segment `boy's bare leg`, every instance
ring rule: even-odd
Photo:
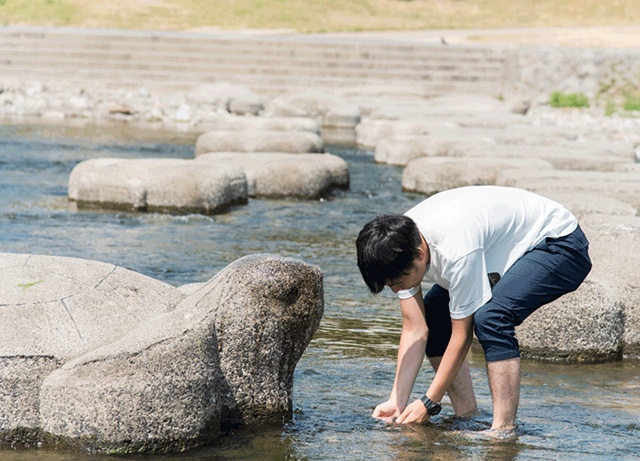
[[[487,369],[493,405],[493,420],[492,429],[498,431],[509,431],[515,429],[516,416],[519,402],[520,386],[520,357],[511,359],[487,363]]]
[[[477,404],[469,369],[468,361],[465,359],[456,377],[450,386],[447,392],[455,412],[456,416],[469,416],[477,411]],[[441,361],[442,357],[428,357],[433,368],[437,371],[439,365]]]

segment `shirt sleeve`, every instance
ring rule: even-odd
[[[447,277],[450,281],[449,293],[450,297],[450,314],[452,319],[460,319],[465,318],[473,314],[483,305],[491,299],[492,295],[487,273],[483,249],[477,249],[472,252],[464,256],[452,264],[447,271]]]
[[[421,286],[417,286],[404,290],[399,290],[397,293],[399,299],[408,299],[413,297],[419,291],[420,287]]]

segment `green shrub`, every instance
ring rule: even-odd
[[[627,95],[625,98],[625,103],[624,101],[623,109],[627,111],[640,111],[640,96],[632,95]]]
[[[550,106],[558,108],[582,108],[589,107],[589,101],[586,95],[582,93],[565,93],[557,91],[552,93],[550,97]]]

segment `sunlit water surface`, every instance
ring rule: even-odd
[[[30,253],[78,257],[117,264],[175,285],[206,281],[235,259],[253,253],[271,253],[298,258],[319,266],[324,274],[326,312],[319,330],[300,361],[295,376],[293,420],[284,426],[238,431],[222,436],[216,445],[179,455],[157,456],[130,456],[125,459],[157,461],[298,460],[625,460],[640,459],[640,364],[635,362],[582,366],[568,366],[524,362],[521,407],[519,414],[520,436],[515,443],[486,443],[467,436],[488,426],[491,419],[489,393],[481,353],[470,356],[481,412],[470,420],[454,419],[447,401],[443,413],[425,427],[391,427],[369,417],[374,406],[387,398],[393,378],[400,319],[395,300],[388,293],[375,297],[367,293],[355,266],[354,239],[362,225],[377,213],[404,211],[423,197],[400,192],[401,168],[375,164],[370,151],[336,147],[327,148],[350,163],[351,190],[329,200],[307,201],[255,200],[220,216],[143,214],[105,211],[75,211],[66,198],[69,172],[81,160],[103,157],[193,157],[194,136],[136,131],[124,126],[83,129],[13,125],[0,127],[0,252]],[[1,461],[83,461],[121,458],[43,448],[35,450],[1,450]],[[431,373],[425,365],[414,396],[418,397],[431,380]]]

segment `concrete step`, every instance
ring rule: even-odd
[[[107,73],[134,72],[140,76],[165,74],[167,77],[186,72],[193,74],[224,76],[228,77],[244,73],[259,74],[266,76],[277,75],[294,75],[316,77],[331,77],[349,80],[354,79],[365,79],[375,78],[416,80],[425,81],[476,81],[480,80],[497,81],[502,80],[502,74],[492,70],[475,70],[462,68],[444,69],[435,69],[427,71],[421,71],[389,68],[372,70],[335,67],[325,67],[321,65],[298,67],[286,64],[282,65],[265,64],[243,65],[236,63],[192,63],[188,65],[179,64],[163,61],[144,63],[127,61],[117,62],[92,58],[82,59],[41,57],[26,55],[22,57],[5,60],[6,64],[17,69],[55,69],[59,70],[66,69],[77,71],[82,68],[87,68],[93,71],[100,69]]]
[[[314,56],[301,53],[290,53],[285,56],[274,56],[269,54],[268,50],[256,49],[249,53],[230,53],[226,50],[191,50],[172,53],[168,50],[155,48],[136,50],[130,49],[117,51],[108,48],[100,52],[80,47],[58,46],[10,46],[0,44],[0,56],[4,60],[27,55],[40,56],[63,56],[67,58],[82,59],[94,58],[129,61],[170,61],[175,63],[188,62],[208,62],[269,63],[285,62],[302,66],[317,65],[321,63],[328,67],[344,67],[372,69],[398,67],[428,70],[434,68],[449,68],[453,70],[461,66],[472,68],[497,70],[504,67],[505,60],[492,60],[481,55],[475,56],[471,59],[460,59],[455,56],[437,55],[421,55],[399,56],[389,53],[380,58],[354,57],[356,56],[336,57]]]
[[[246,53],[251,54],[251,50],[258,49],[269,55],[290,57],[291,51],[314,55],[319,54],[325,57],[342,57],[350,59],[359,56],[369,59],[384,59],[388,56],[416,56],[421,57],[425,54],[432,56],[455,56],[461,59],[470,56],[483,56],[487,59],[502,60],[505,53],[499,49],[465,46],[451,46],[447,47],[430,45],[402,45],[383,43],[359,43],[334,41],[320,42],[294,38],[282,37],[278,38],[230,39],[202,36],[196,39],[192,38],[171,37],[150,35],[122,36],[110,34],[100,35],[73,35],[58,33],[18,35],[0,31],[0,44],[4,46],[25,44],[29,46],[37,44],[41,47],[57,48],[63,43],[68,50],[77,47],[88,50],[103,50],[107,49],[129,51],[153,48],[159,48],[168,52],[185,52],[191,50],[231,54]]]
[[[372,84],[390,87],[416,86],[422,94],[444,92],[462,87],[468,91],[483,91],[489,88],[495,95],[506,80],[508,56],[503,50],[495,48],[378,43],[308,39],[300,36],[256,37],[211,36],[183,33],[159,33],[124,31],[65,29],[8,29],[0,29],[0,75],[21,78],[90,80],[128,85],[171,88],[192,86],[221,79],[238,82],[249,82],[252,88],[266,88],[271,92],[287,92],[305,86],[333,88]]]
[[[420,83],[413,81],[402,81],[383,79],[372,79],[365,81],[356,81],[350,82],[339,79],[306,78],[297,76],[291,77],[270,77],[250,75],[237,75],[233,82],[244,85],[262,95],[268,96],[305,90],[311,88],[323,88],[329,90],[343,90],[351,88],[357,89],[368,86],[386,88],[385,92],[418,96],[431,96],[454,92],[476,92],[481,90],[488,94],[500,94],[501,83],[484,83],[455,81],[449,82],[436,82]],[[198,75],[181,74],[170,78],[165,76],[157,76],[144,79],[127,77],[126,73],[104,75],[102,72],[51,70],[47,75],[53,81],[60,80],[70,84],[75,82],[79,89],[87,87],[87,82],[110,87],[115,86],[125,89],[136,90],[143,86],[152,91],[161,91],[169,89],[175,91],[188,91],[200,85],[217,81],[215,77],[204,78]],[[10,73],[6,76],[20,76],[22,71],[15,74]]]
[[[476,85],[483,82],[487,85],[498,86],[503,82],[500,78],[493,76],[482,78],[477,76],[461,74],[425,75],[420,78],[409,78],[392,74],[386,75],[336,75],[331,73],[315,72],[301,72],[296,69],[292,69],[288,72],[258,72],[251,70],[233,69],[225,71],[220,69],[210,72],[201,72],[185,69],[180,72],[176,72],[172,70],[154,68],[144,69],[138,69],[130,73],[126,67],[98,66],[86,67],[64,66],[14,66],[3,74],[17,76],[30,72],[32,76],[39,74],[51,77],[83,77],[88,79],[105,80],[115,80],[124,74],[131,78],[137,78],[140,82],[139,86],[145,86],[147,81],[168,82],[180,80],[199,81],[203,83],[224,80],[238,81],[249,77],[258,80],[272,81],[278,80],[310,82],[313,86],[325,86],[335,82],[335,86],[364,84],[399,85],[414,83],[424,86],[444,84],[465,84]]]
[[[37,49],[22,46],[20,47],[5,48],[0,51],[3,61],[42,58],[80,61],[99,60],[148,63],[167,62],[177,66],[187,63],[208,63],[212,64],[231,63],[242,65],[270,65],[285,63],[290,66],[343,68],[368,70],[398,68],[401,61],[401,69],[420,71],[449,70],[454,71],[501,71],[504,67],[504,62],[493,62],[480,59],[473,61],[454,60],[445,57],[404,60],[387,58],[378,60],[361,58],[357,59],[313,58],[306,56],[294,56],[283,59],[278,59],[256,52],[255,56],[212,54],[192,51],[175,55],[169,53],[165,50],[151,50],[146,53],[134,54],[130,52],[107,50],[103,53],[78,48],[74,50],[69,48]]]

